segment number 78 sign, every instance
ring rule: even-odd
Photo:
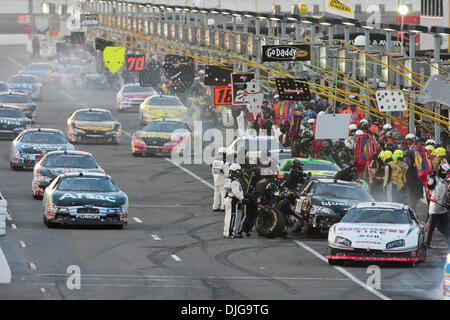
[[[214,106],[231,106],[232,104],[232,90],[231,86],[215,86],[213,89],[213,102]]]

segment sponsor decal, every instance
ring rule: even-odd
[[[309,45],[264,45],[262,49],[262,62],[277,61],[308,61],[312,58],[310,56],[311,46]]]
[[[376,232],[383,234],[387,232],[393,233],[397,233],[397,232],[401,234],[405,232],[405,230],[401,230],[386,228],[375,228],[357,227],[342,227],[338,228],[338,231],[346,231],[365,232],[369,232],[378,233]]]
[[[105,196],[96,194],[86,193],[75,193],[77,194],[70,193],[66,193],[58,200],[63,200],[67,198],[74,199],[83,199],[102,200],[111,202],[115,202],[115,200],[116,198],[112,196]]]
[[[321,202],[321,205],[324,206],[349,206],[349,204],[348,203],[344,203],[334,202],[327,201],[325,202]]]
[[[343,13],[349,14],[353,14],[353,12],[352,8],[348,5],[344,3],[339,0],[329,0],[328,3],[328,8],[337,10]]]

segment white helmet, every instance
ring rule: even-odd
[[[355,124],[351,124],[350,126],[349,124],[349,129],[350,131],[354,131],[357,130],[357,125]]]
[[[325,114],[326,114],[325,111],[320,111],[318,114],[318,115]]]
[[[361,130],[357,130],[355,134],[357,135],[361,135],[365,133]]]
[[[315,119],[312,118],[308,120],[308,124],[314,124],[315,123]]]
[[[383,130],[388,130],[392,129],[392,126],[391,125],[387,123],[387,125],[386,123],[383,127]]]
[[[218,151],[218,154],[222,154],[222,155],[227,153],[227,149],[224,147],[220,147]]]
[[[239,164],[235,163],[234,163],[232,164],[231,164],[229,168],[229,172],[232,173],[232,172],[235,173],[236,171],[240,171],[241,170],[241,166]]]
[[[428,139],[425,144],[426,145],[436,145],[436,142],[432,139]]]
[[[415,140],[415,135],[411,133],[410,133],[406,135],[405,140]]]
[[[362,125],[360,124],[365,123],[369,124],[368,120],[366,119],[361,119],[359,124]]]

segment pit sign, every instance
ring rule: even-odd
[[[30,15],[18,15],[17,18],[17,23],[20,24],[31,24],[31,19]]]
[[[217,86],[213,87],[213,102],[214,106],[231,106],[232,104],[232,87],[230,86]]]

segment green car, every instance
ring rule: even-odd
[[[303,170],[306,172],[311,172],[313,178],[334,178],[335,174],[342,169],[338,165],[330,161],[317,159],[313,158],[289,158],[283,160],[279,170],[279,176],[282,175],[289,174],[292,166],[292,162],[296,159],[300,160],[303,165]],[[368,186],[364,180],[360,180],[360,182],[367,190]]]

